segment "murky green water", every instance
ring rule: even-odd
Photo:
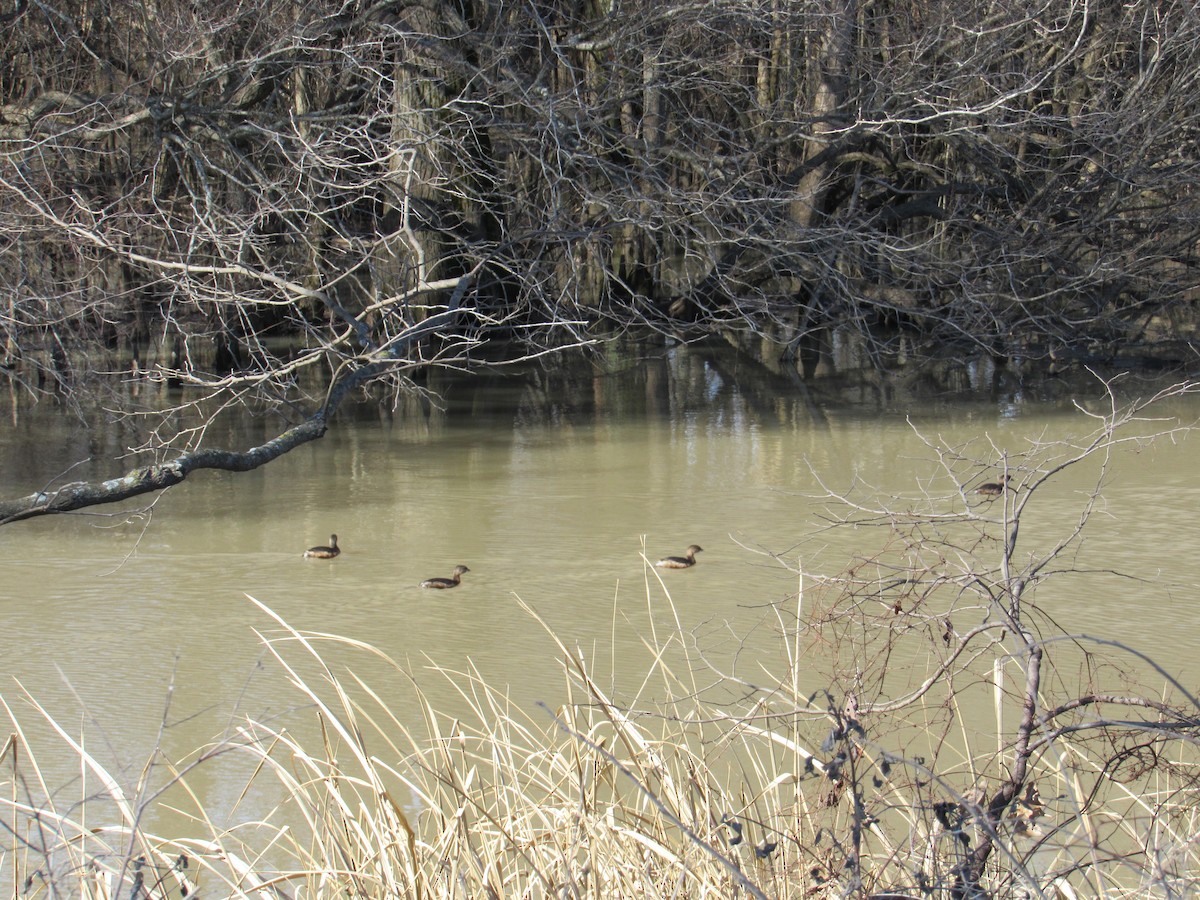
[[[520,602],[535,608],[563,640],[614,673],[608,686],[624,697],[639,691],[647,666],[646,641],[673,633],[678,618],[694,654],[757,682],[778,659],[773,605],[796,603],[799,567],[811,575],[837,574],[886,542],[884,528],[831,529],[826,490],[851,490],[862,503],[961,512],[956,481],[992,480],[999,470],[961,466],[953,478],[940,468],[928,442],[968,447],[981,460],[1087,434],[1095,427],[1070,401],[1092,399],[1060,386],[1033,399],[1024,387],[953,395],[869,382],[850,395],[784,382],[709,351],[679,349],[610,374],[589,366],[562,378],[542,374],[442,384],[444,407],[416,415],[344,417],[326,437],[255,473],[200,473],[138,515],[110,509],[5,527],[3,655],[6,671],[54,715],[132,777],[156,742],[182,756],[244,716],[283,722],[302,701],[264,652],[259,634],[278,636],[281,630],[246,595],[256,598],[296,628],[367,641],[408,667],[433,704],[452,713],[465,705],[458,691],[467,680],[433,671],[478,671],[526,708],[562,700],[563,678],[555,645]],[[1053,579],[1039,589],[1038,601],[1064,629],[1129,642],[1195,689],[1198,677],[1200,536],[1192,521],[1200,496],[1193,438],[1128,448],[1115,455],[1082,547],[1060,565],[1093,574]],[[123,436],[79,432],[61,412],[45,407],[18,415],[0,438],[0,491],[15,496],[40,487],[92,452],[110,453]],[[1026,512],[1020,557],[1070,533],[1100,472],[1096,463],[1071,468],[1042,487]],[[376,660],[329,647],[330,658],[372,683],[401,717],[418,715],[411,686]],[[247,446],[274,433],[272,421],[242,421],[227,434],[210,433],[214,445]],[[693,570],[659,572],[645,563],[695,543],[705,548]],[[337,532],[345,552],[333,561],[303,559],[301,551]],[[421,579],[449,574],[457,563],[471,569],[454,591],[422,591]],[[11,679],[1,691],[24,721],[34,718]],[[1177,401],[1163,415],[1197,418],[1200,404]],[[974,547],[990,565],[999,546],[984,543]],[[210,782],[217,809],[228,784]],[[84,466],[67,477],[118,471]],[[827,686],[826,676],[814,668],[811,689]]]

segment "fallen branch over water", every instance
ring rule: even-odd
[[[245,451],[202,449],[185,453],[173,460],[137,468],[120,477],[99,482],[73,482],[51,491],[39,491],[21,498],[0,502],[0,525],[40,516],[70,512],[89,507],[118,502],[166,489],[183,481],[191,472],[202,469],[214,469],[230,471],[249,471],[268,463],[301,445],[323,436],[327,429],[327,409],[323,410],[265,443]]]
[[[120,477],[101,481],[76,481],[52,490],[37,491],[24,497],[0,502],[0,525],[48,515],[65,513],[96,506],[120,502],[169,488],[183,482],[192,471],[207,469],[241,472],[254,470],[325,434],[334,413],[353,389],[394,368],[405,350],[419,340],[455,324],[463,292],[471,279],[463,278],[447,310],[413,328],[403,338],[377,350],[383,357],[356,367],[340,378],[335,377],[320,410],[267,442],[244,451],[203,448],[183,453],[175,459],[137,468]]]

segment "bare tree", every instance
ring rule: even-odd
[[[1115,5],[1081,1],[1038,7],[895,2],[594,4],[511,7],[489,3],[306,4],[263,11],[260,4],[73,3],[16,5],[0,37],[0,321],[5,375],[26,394],[56,393],[83,417],[98,403],[131,414],[130,380],[189,385],[214,412],[264,404],[281,415],[280,440],[242,457],[192,457],[204,429],[177,434],[148,419],[142,464],[113,487],[39,493],[7,505],[0,519],[23,518],[173,484],[195,465],[258,464],[324,431],[340,400],[358,390],[393,400],[427,366],[476,367],[482,345],[502,343],[517,359],[590,342],[607,327],[695,335],[717,330],[767,336],[810,368],[833,331],[858,336],[879,364],[889,364],[898,334],[917,339],[917,356],[949,347],[1007,357],[1112,358],[1186,332],[1196,285],[1200,27],[1188,1]]]
[[[814,784],[795,808],[772,809],[771,832],[799,844],[797,865],[860,895],[982,897],[1055,890],[1055,885],[1121,883],[1125,872],[1183,895],[1196,887],[1186,848],[1195,835],[1188,819],[1197,789],[1194,767],[1200,731],[1200,699],[1143,653],[1106,636],[1064,631],[1050,602],[1053,583],[1082,574],[1076,555],[1117,453],[1152,440],[1172,439],[1195,425],[1150,412],[1155,404],[1198,391],[1195,382],[1168,386],[1150,397],[1120,401],[1111,390],[1108,409],[1084,412],[1095,424],[1090,436],[1071,442],[1029,440],[1026,451],[1005,452],[985,438],[960,446],[925,437],[932,464],[918,497],[881,499],[869,485],[828,489],[832,528],[854,527],[867,550],[839,576],[794,568],[804,588],[780,608],[790,663],[777,682],[755,684],[725,671],[723,681],[743,684],[754,693],[750,712],[731,715],[737,729],[759,730],[793,751]],[[1099,463],[1095,486],[1057,537],[1026,538],[1021,529],[1044,513],[1044,489],[1069,468]],[[824,659],[832,663],[829,689],[809,695],[802,688]],[[1122,823],[1114,835],[1098,838],[1091,822],[1100,814]],[[995,719],[967,710],[987,706],[993,695]],[[1084,860],[1075,852],[1078,842],[1095,848]]]

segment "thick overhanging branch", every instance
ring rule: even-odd
[[[93,506],[124,501],[138,496],[163,490],[181,482],[193,471],[201,469],[215,469],[240,472],[256,469],[303,444],[321,437],[326,432],[327,410],[323,410],[263,444],[244,451],[202,449],[185,453],[173,460],[137,468],[120,477],[100,482],[73,482],[51,491],[39,491],[22,498],[0,502],[0,525],[42,516],[69,512]]]
[[[137,468],[120,477],[99,482],[72,482],[54,490],[37,492],[21,498],[0,502],[0,525],[42,516],[70,512],[94,506],[119,502],[180,484],[193,470],[208,469],[241,472],[257,469],[301,445],[322,437],[334,412],[356,387],[395,369],[409,348],[422,338],[455,326],[462,312],[460,303],[474,279],[468,275],[459,278],[446,310],[419,324],[387,346],[376,351],[381,357],[371,362],[345,363],[350,369],[335,377],[319,410],[301,422],[261,445],[242,451],[202,448],[184,453],[173,460]]]

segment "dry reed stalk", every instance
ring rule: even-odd
[[[794,629],[780,628],[786,670],[773,687],[739,713],[705,700],[666,588],[647,578],[648,589],[666,596],[677,632],[652,631],[635,704],[618,704],[591,664],[520,600],[564,665],[564,702],[544,713],[522,710],[475,668],[431,669],[456,689],[460,707],[453,718],[432,707],[414,675],[375,647],[338,636],[300,632],[259,601],[253,601],[279,634],[260,637],[284,676],[314,712],[318,737],[305,739],[253,719],[185,765],[157,762],[168,784],[130,795],[79,739],[32,704],[100,788],[59,809],[12,709],[5,704],[14,732],[0,756],[10,774],[3,817],[11,836],[3,869],[26,896],[177,897],[365,898],[728,897],[818,898],[921,891],[918,877],[933,886],[948,884],[968,827],[954,817],[971,802],[964,789],[996,763],[991,749],[943,759],[938,770],[899,755],[861,726],[829,729],[830,709],[799,692],[798,667],[810,658]],[[1045,794],[1073,797],[1077,812],[1060,814],[1051,829],[1032,814],[1005,838],[1003,859],[1027,881],[1065,898],[1082,883],[1116,898],[1164,885],[1186,885],[1200,867],[1192,757],[1182,744],[1171,768],[1155,769],[1153,791],[1124,785],[1085,756],[1048,755],[1035,775]],[[211,821],[190,781],[196,766],[231,752],[254,763],[241,796],[267,794],[283,798],[274,815],[226,829]],[[326,647],[368,654],[410,685],[420,703],[421,723],[400,720],[379,692],[351,672],[334,671]],[[1149,862],[1139,884],[1120,884],[1099,850],[1112,845],[1105,828]],[[169,789],[188,836],[157,836],[142,824]],[[1080,773],[1087,767],[1113,791],[1113,818],[1086,801]],[[913,700],[911,726],[936,720],[942,711],[924,693]],[[1091,855],[1085,879],[1071,874],[1080,847]],[[97,825],[96,800],[116,813],[116,824]],[[664,693],[655,704],[642,695],[652,678]],[[1020,885],[998,868],[996,882]]]

